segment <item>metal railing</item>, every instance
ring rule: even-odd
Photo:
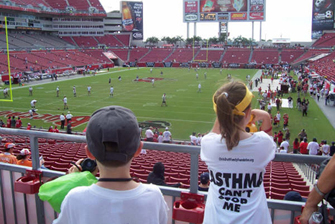
[[[26,194],[18,195],[14,190],[14,182],[16,178],[23,176],[27,169],[31,169],[26,167],[15,165],[0,163],[0,196],[1,200],[0,217],[0,223],[6,224],[8,220],[8,210],[13,209],[12,217],[15,219],[10,223],[32,223],[31,218],[38,224],[44,224],[47,222],[45,213],[46,203],[42,202],[36,193],[31,199],[31,195],[27,196]],[[180,197],[180,193],[184,191],[193,193],[197,193],[198,187],[198,162],[200,151],[200,146],[191,146],[168,144],[164,144],[144,142],[143,149],[176,152],[189,153],[191,158],[190,173],[190,189],[184,189],[159,186],[164,196],[168,196],[172,197],[172,205],[177,198]],[[30,146],[32,157],[33,169],[39,169],[39,159],[38,138],[64,140],[62,141],[85,143],[87,138],[83,136],[61,134],[44,132],[27,130],[0,128],[0,134],[27,136],[30,138]],[[277,220],[277,217],[283,217],[283,215],[277,215],[278,212],[284,213],[288,223],[293,223],[294,217],[300,214],[301,210],[302,202],[297,202],[269,199],[267,199],[268,205],[271,212],[271,216],[273,221]],[[318,156],[283,154],[276,154],[274,161],[291,162],[305,164],[319,164],[326,158]],[[50,178],[64,175],[64,173],[50,170],[40,169],[43,173],[43,178]],[[35,200],[35,208],[36,219],[33,219],[27,210],[32,208],[28,206],[29,200]],[[18,213],[16,204],[19,199],[23,200],[24,207],[23,212]],[[11,196],[11,208],[6,208],[5,202]],[[51,218],[56,218],[58,215],[54,212]],[[334,209],[331,209],[331,214],[335,214]],[[205,192],[200,194],[208,195]],[[171,206],[170,213],[173,210]],[[173,219],[170,223],[174,223]],[[10,180],[8,183],[8,177]]]

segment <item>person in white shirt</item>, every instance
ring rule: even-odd
[[[56,96],[59,97],[59,87],[57,85],[56,92]]]
[[[166,101],[166,94],[164,93],[162,97],[162,102],[161,106],[165,105],[166,106],[167,106]]]
[[[279,111],[277,111],[276,117],[278,122],[278,126],[279,126],[281,117],[281,115]]]
[[[145,133],[146,141],[151,141],[152,143],[154,134],[152,131],[153,128],[151,127],[148,129],[147,129]]]
[[[152,87],[154,87],[155,80],[153,79],[151,80],[152,84]]]
[[[64,129],[65,121],[65,117],[63,112],[60,116],[61,126],[61,127],[59,128]]]
[[[163,143],[163,136],[162,132],[160,132],[158,138],[157,137],[158,143]]]
[[[151,67],[150,69],[150,73],[152,73],[153,69]]]
[[[75,98],[76,96],[76,88],[77,87],[73,86],[73,92]]]
[[[198,87],[198,91],[196,92],[201,92],[201,84],[199,82]]]
[[[67,97],[65,95],[63,99],[64,106],[64,110],[67,109],[68,109],[67,101]]]
[[[322,156],[329,156],[330,150],[330,146],[328,145],[326,140],[321,141],[323,142],[323,144],[320,150],[322,151]]]
[[[112,85],[110,88],[110,97],[114,97],[113,96],[114,89]]]
[[[30,85],[29,90],[29,96],[32,96],[33,94],[33,89]]]
[[[196,80],[197,78],[197,81],[199,76],[197,72],[196,74]]]
[[[196,132],[193,132],[191,136],[190,134],[190,140],[192,145],[197,145],[197,141]]]
[[[199,132],[198,134],[197,141],[196,140],[196,145],[201,145],[202,136]]]
[[[92,94],[91,93],[91,86],[89,86],[87,87],[88,95]]]
[[[263,182],[263,178],[267,164],[274,159],[276,146],[272,136],[272,128],[270,116],[266,111],[257,109],[251,109],[251,103],[253,98],[253,94],[243,82],[232,81],[221,86],[215,93],[213,97],[213,108],[216,113],[216,118],[211,132],[204,136],[201,141],[200,159],[207,165],[211,181],[208,192],[207,197],[204,215],[203,224],[230,223],[271,223],[271,218],[267,203]],[[254,122],[263,121],[259,131],[252,134],[245,131],[245,128],[251,120]],[[235,122],[228,122],[232,120]]]
[[[35,99],[31,101],[31,108],[35,108],[36,107],[37,99],[36,101]]]
[[[283,141],[280,145],[280,150],[281,148],[280,152],[282,153],[281,150],[284,150],[286,151],[286,154],[289,150],[289,142],[285,139],[283,139]]]
[[[71,122],[73,116],[70,112],[69,110],[66,116],[67,124]]]
[[[170,143],[171,141],[171,136],[172,136],[171,132],[170,132],[168,127],[166,127],[165,131],[163,133],[163,143]]]
[[[313,141],[308,144],[307,148],[309,151],[309,155],[317,155],[319,148],[320,148],[318,142],[317,144],[317,139],[315,138],[313,138]]]

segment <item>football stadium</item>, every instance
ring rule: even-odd
[[[182,11],[183,35],[161,37],[158,28],[146,25],[146,15],[153,13],[149,1],[118,1],[117,6],[108,7],[100,0],[3,0],[0,6],[0,224],[95,223],[272,223],[279,224],[332,223],[334,214],[334,163],[332,157],[335,151],[335,41],[334,0],[312,0],[307,3],[312,5],[309,41],[297,41],[281,36],[266,40],[266,24],[274,25],[268,11],[269,0],[181,0],[176,7]],[[252,30],[251,38],[244,37],[233,26],[243,24]],[[210,38],[202,29],[204,24],[215,25],[217,31]]]

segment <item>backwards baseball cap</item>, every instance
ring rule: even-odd
[[[94,112],[89,120],[86,132],[87,145],[89,150],[92,154],[99,162],[115,161],[128,162],[129,157],[134,155],[140,145],[140,131],[138,127],[137,119],[131,110],[120,106],[109,106],[100,109]],[[115,143],[118,148],[118,152],[107,151],[104,143]]]
[[[201,174],[200,177],[200,182],[203,184],[207,184],[209,180],[209,173],[207,172],[205,172]]]
[[[287,193],[286,194],[284,198],[284,200],[294,201],[305,202],[308,200],[300,195],[301,194],[295,191],[290,191]]]
[[[15,144],[13,143],[6,143],[5,145],[5,149],[9,149],[15,147]]]
[[[20,151],[20,155],[31,155],[31,152],[28,150],[30,149],[24,148]]]

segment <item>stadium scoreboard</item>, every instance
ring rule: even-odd
[[[236,22],[257,21],[265,21],[265,0],[183,0],[183,21],[186,22]]]

